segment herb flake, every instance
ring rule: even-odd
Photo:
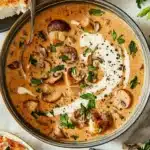
[[[137,47],[135,42],[133,41],[131,41],[129,45],[130,56],[131,55],[133,55],[134,56],[137,51]]]
[[[93,73],[95,72],[90,71],[89,70],[87,79],[89,82],[93,82],[93,81],[96,77],[97,76]]]
[[[130,82],[130,88],[133,89],[137,86],[138,82],[138,77],[136,75]]]
[[[65,69],[64,65],[59,65],[57,66],[53,68],[52,68],[50,72],[55,72],[60,71]]]
[[[29,61],[32,65],[36,66],[37,62],[37,61],[31,54],[29,60]]]
[[[92,52],[92,49],[88,48],[87,47],[83,53],[83,56],[86,57],[87,55],[87,54]]]
[[[56,47],[54,45],[50,44],[50,51],[52,52],[56,52]]]
[[[102,16],[105,12],[99,9],[90,9],[89,12],[90,15],[98,16]]]
[[[97,68],[91,65],[89,65],[88,68],[89,71],[95,71]]]
[[[81,83],[80,86],[81,89],[86,88],[88,85],[85,83]]]
[[[64,60],[64,62],[70,59],[69,58],[67,55],[62,55],[58,58],[62,59],[63,62]]]
[[[117,34],[115,30],[114,29],[111,33],[112,37],[114,41],[117,39]]]
[[[42,79],[40,79],[32,78],[30,81],[32,85],[39,85],[43,83]]]
[[[68,114],[61,114],[60,117],[60,124],[62,127],[71,128],[69,129],[74,129],[75,127],[75,126],[69,119]]]
[[[87,110],[86,111],[87,111],[91,109],[96,107],[96,99],[97,97],[93,94],[91,93],[87,93],[80,96],[80,97],[84,99],[89,100],[87,107]],[[83,105],[81,105],[81,109],[83,109]],[[85,111],[85,107],[84,110]],[[86,113],[87,113],[88,112],[86,112]]]
[[[90,93],[85,93],[87,94],[83,94],[80,96],[82,99],[91,100],[95,100],[97,98],[94,94]]]
[[[77,71],[76,67],[72,67],[71,69],[71,73],[74,75],[78,74],[77,73]]]
[[[123,44],[125,42],[125,38],[124,40],[123,35],[120,35],[117,40],[118,44]]]

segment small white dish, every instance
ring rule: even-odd
[[[27,150],[34,150],[34,149],[21,139],[18,137],[10,133],[4,131],[0,131],[0,136],[3,136],[15,141],[21,144],[26,147]]]

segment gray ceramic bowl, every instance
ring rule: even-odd
[[[22,26],[25,23],[29,20],[29,12],[28,12],[21,16],[13,26],[10,31],[4,43],[2,50],[0,62],[1,62],[0,74],[1,76],[1,90],[5,103],[8,108],[8,109],[12,115],[21,126],[31,134],[36,137],[42,141],[51,145],[53,145],[61,147],[70,147],[77,148],[90,147],[106,143],[118,137],[133,125],[134,122],[138,119],[147,103],[150,90],[150,67],[149,69],[150,63],[150,55],[148,46],[145,38],[143,34],[139,28],[131,18],[124,12],[115,6],[105,1],[101,0],[97,1],[98,0],[65,0],[55,1],[47,0],[49,1],[45,1],[45,3],[41,3],[37,8],[37,14],[47,8],[56,6],[57,5],[68,3],[91,3],[109,10],[113,12],[119,16],[121,18],[132,28],[140,42],[142,47],[144,59],[145,69],[145,76],[143,89],[142,91],[140,103],[137,106],[135,110],[131,115],[130,119],[120,128],[111,134],[108,135],[104,137],[84,142],[64,142],[62,143],[58,141],[55,141],[43,135],[36,130],[34,129],[25,121],[23,119],[17,112],[13,106],[11,102],[10,98],[6,84],[5,77],[5,68],[9,45],[17,32]]]

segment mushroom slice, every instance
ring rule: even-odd
[[[54,84],[58,81],[63,77],[63,73],[61,72],[55,72],[51,74],[49,78],[49,79],[46,80],[46,83],[50,84]]]
[[[16,69],[18,69],[20,65],[19,61],[13,61],[12,63],[7,66],[9,68],[13,70]]]
[[[84,79],[85,83],[88,85],[90,85],[97,82],[98,80],[98,76],[96,75],[98,75],[96,71],[89,71]]]
[[[89,122],[89,130],[92,134],[96,134],[104,131],[109,127],[111,126],[109,125],[112,125],[113,120],[111,115],[109,114],[111,113],[106,112],[108,113],[99,113],[97,110],[93,109],[89,112],[91,113],[91,118]]]
[[[51,68],[51,64],[47,61],[44,61],[44,70],[41,75],[42,80],[43,79],[47,79],[48,77],[48,72],[49,72]]]
[[[65,55],[68,56],[68,60],[65,61],[65,62],[70,64],[75,62],[78,58],[77,50],[73,47],[71,46],[64,46],[64,48],[62,52],[64,56]]]
[[[38,106],[39,102],[35,100],[28,100],[24,102],[24,107],[28,109],[27,110],[30,112],[32,112],[36,111]]]
[[[52,103],[60,99],[62,95],[62,92],[60,91],[58,91],[53,87],[47,84],[44,84],[42,88],[42,96],[43,100],[47,102]]]
[[[97,21],[95,21],[91,20],[90,23],[92,24],[94,31],[94,32],[98,32],[101,28],[101,26],[99,22]]]
[[[58,39],[58,31],[54,31],[49,33],[49,38],[52,43],[54,43],[52,42]]]
[[[53,133],[56,138],[67,138],[66,134],[64,133],[63,129],[61,129],[57,124],[54,129]]]
[[[93,60],[93,66],[99,68],[100,66],[100,60],[96,59],[97,60]]]
[[[46,48],[44,48],[41,44],[38,49],[38,51],[41,57],[45,58],[49,55],[48,54],[46,50]]]
[[[49,72],[51,68],[51,66],[50,62],[46,61],[47,60],[43,61],[40,59],[39,61],[38,59],[36,66],[30,66],[29,71],[31,73],[32,77],[40,79],[46,79],[44,80],[48,79],[49,75]]]
[[[51,103],[55,102],[61,98],[62,94],[62,93],[58,91],[54,91],[49,94],[44,94],[43,92],[43,100],[47,102]]]
[[[100,30],[101,26],[99,22],[97,21],[95,21],[94,24],[94,31],[97,32]]]
[[[72,121],[76,126],[76,127],[81,128],[82,128],[88,125],[88,121],[87,117],[85,113],[86,112],[86,108],[82,105],[82,108],[77,110],[73,113],[73,115],[71,119]]]
[[[63,20],[53,20],[53,22],[52,20],[48,26],[48,32],[55,31],[66,31],[67,32],[71,30],[69,29],[71,29],[69,24]]]
[[[72,70],[71,75],[73,77],[76,82],[77,83],[81,82],[84,78],[85,77],[85,73],[81,70],[78,71],[75,72],[75,74]]]
[[[51,31],[49,34],[49,38],[51,43],[54,44],[55,44],[55,41],[65,41],[66,37],[66,32],[58,31]]]
[[[117,107],[125,109],[130,107],[131,103],[132,99],[131,101],[131,96],[129,92],[123,89],[119,90],[118,90],[116,95],[115,98],[116,105]]]

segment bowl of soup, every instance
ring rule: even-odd
[[[6,105],[12,115],[21,126],[34,136],[49,144],[62,147],[75,147],[77,148],[93,146],[105,143],[117,137],[127,130],[138,118],[146,105],[149,96],[150,82],[149,78],[150,74],[149,63],[150,56],[148,46],[144,36],[141,31],[131,18],[121,10],[115,6],[105,1],[98,1],[63,0],[59,1],[48,1],[39,5],[36,10],[36,14],[33,41],[29,44],[30,28],[29,12],[23,14],[11,29],[4,43],[1,55],[1,91]]]

